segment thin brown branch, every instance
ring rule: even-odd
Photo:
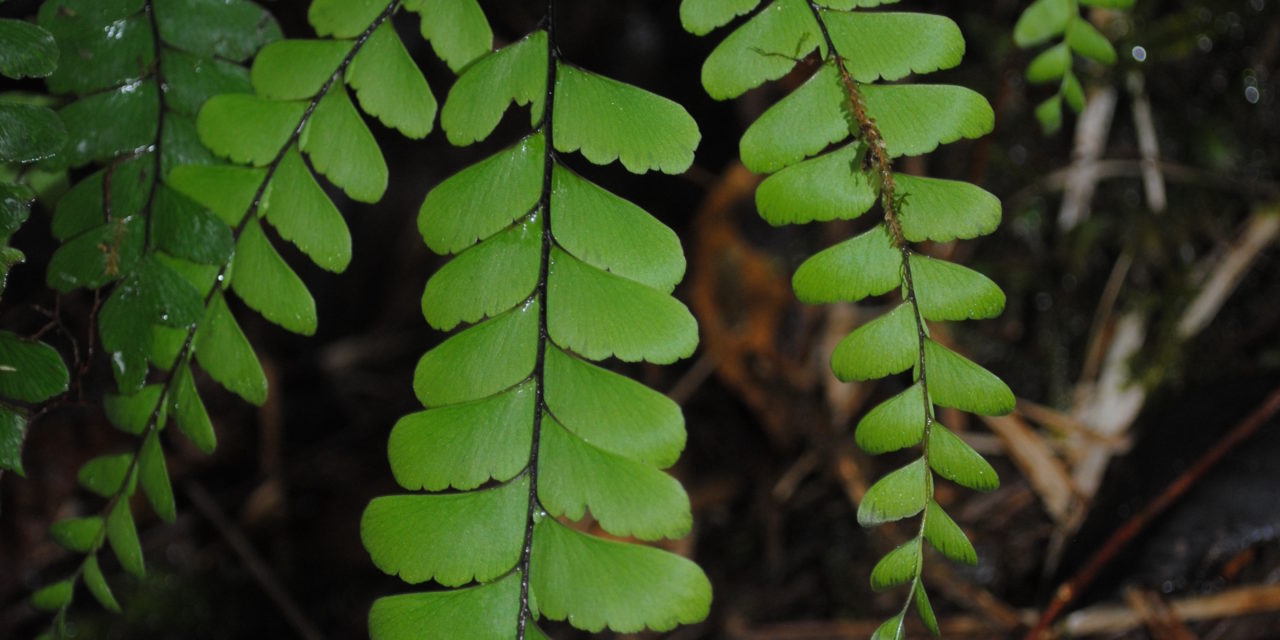
[[[1270,612],[1280,611],[1280,585],[1268,584],[1242,587],[1210,595],[1190,597],[1169,602],[1168,608],[1172,615],[1183,622],[1194,622]],[[1090,607],[1067,615],[1057,629],[1058,637],[1072,638],[1108,634],[1120,634],[1134,629],[1144,624],[1141,615],[1124,605],[1103,604]]]
[[[1141,511],[1126,522],[1109,537],[1083,568],[1057,589],[1053,598],[1033,628],[1026,636],[1026,640],[1040,640],[1047,637],[1050,626],[1065,609],[1072,602],[1090,586],[1104,568],[1140,533],[1159,515],[1178,500],[1232,450],[1280,412],[1280,388],[1276,388],[1267,397],[1264,402],[1225,435],[1190,468],[1178,477]]]
[[[224,514],[210,494],[199,483],[189,482],[184,485],[184,491],[197,511],[212,524],[219,534],[240,559],[245,567],[280,611],[291,627],[305,640],[323,640],[324,636],[317,627],[303,612],[297,601],[285,588],[270,567],[258,553],[244,533]]]

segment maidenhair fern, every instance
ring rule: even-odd
[[[239,0],[48,0],[41,6],[37,23],[55,36],[62,63],[46,80],[51,91],[75,98],[58,112],[68,129],[68,144],[44,164],[49,169],[76,168],[94,162],[104,167],[73,186],[57,204],[51,232],[62,244],[49,263],[46,280],[56,291],[112,286],[97,316],[99,334],[117,383],[117,392],[104,397],[105,415],[114,426],[139,438],[136,448],[91,459],[80,469],[79,484],[107,500],[97,514],[57,521],[51,531],[55,541],[85,556],[71,576],[37,591],[31,601],[39,608],[56,611],[52,633],[61,637],[76,583],[81,580],[105,608],[120,608],[99,566],[98,553],[108,543],[126,571],[142,576],[145,567],[129,501],[139,485],[159,517],[172,521],[176,511],[159,435],[171,414],[180,429],[203,451],[213,449],[214,433],[194,386],[190,364],[198,344],[201,366],[212,374],[252,352],[219,299],[209,292],[234,250],[234,234],[220,219],[180,193],[170,177],[177,166],[215,161],[197,139],[194,118],[201,103],[212,94],[248,86],[248,72],[237,64],[280,35],[273,19],[255,4]],[[149,364],[161,371],[150,383]]]
[[[893,169],[894,158],[928,153],[943,143],[986,135],[993,126],[993,112],[983,97],[965,88],[945,85],[881,84],[958,65],[964,50],[963,36],[951,19],[927,14],[854,11],[889,3],[878,0],[774,0],[756,11],[709,55],[701,73],[705,88],[714,98],[728,99],[789,72],[816,49],[822,62],[810,78],[753,122],[741,140],[740,157],[750,170],[771,174],[756,191],[759,214],[774,225],[857,218],[878,202],[884,218],[871,229],[810,257],[794,274],[796,296],[808,303],[852,302],[898,292],[890,311],[853,331],[834,348],[831,365],[838,378],[850,382],[912,372],[906,388],[868,412],[857,425],[855,439],[864,450],[879,454],[917,446],[920,456],[876,482],[866,493],[856,515],[865,527],[920,515],[915,535],[882,558],[872,570],[871,585],[878,590],[908,584],[908,594],[901,609],[875,632],[875,639],[902,638],[907,610],[914,604],[924,624],[936,633],[938,627],[922,581],[925,541],[956,562],[974,563],[977,555],[964,533],[934,499],[935,474],[976,490],[992,490],[999,482],[990,464],[936,419],[935,405],[994,416],[1013,409],[1012,392],[995,376],[932,338],[929,323],[994,317],[1004,308],[1004,295],[990,279],[963,266],[918,253],[914,243],[953,241],[993,232],[1000,219],[999,200],[972,184],[900,174]],[[704,34],[756,9],[759,0],[684,0],[680,14],[688,30]]]
[[[420,210],[419,227],[431,250],[457,256],[429,280],[422,301],[427,322],[443,332],[467,325],[420,359],[414,389],[427,410],[404,417],[393,429],[388,452],[396,480],[413,493],[375,499],[363,514],[362,537],[377,567],[412,584],[433,581],[446,588],[381,598],[370,612],[370,633],[375,640],[402,638],[542,639],[538,620],[564,620],[585,631],[665,630],[706,617],[710,600],[710,582],[691,561],[660,549],[591,534],[583,520],[588,512],[607,535],[650,541],[684,536],[691,527],[689,499],[677,481],[661,471],[676,461],[686,439],[680,409],[664,395],[592,363],[607,359],[669,363],[693,353],[697,339],[695,319],[671,294],[686,264],[676,235],[635,205],[575,174],[560,155],[577,151],[594,164],[620,162],[628,171],[680,173],[690,165],[700,133],[684,109],[661,97],[567,64],[556,47],[553,2],[548,2],[543,28],[473,63],[457,81],[442,108],[441,121],[451,143],[467,144],[488,138],[511,103],[530,106],[532,132],[498,153],[448,178],[428,194]]]
[[[54,630],[60,635],[76,581],[81,578],[104,607],[119,609],[99,567],[96,553],[108,542],[126,570],[141,576],[145,568],[128,501],[139,484],[162,520],[174,518],[174,502],[159,437],[169,418],[204,452],[215,447],[214,431],[195,387],[192,364],[247,401],[261,405],[267,394],[265,374],[226,301],[231,293],[272,322],[296,333],[313,334],[317,323],[314,301],[303,283],[279,255],[264,229],[268,225],[326,270],[343,271],[351,258],[350,235],[337,209],[313,176],[313,168],[358,201],[375,202],[386,188],[387,168],[346,87],[351,86],[362,109],[413,138],[429,133],[437,110],[428,86],[389,22],[401,2],[313,2],[309,18],[326,40],[282,40],[274,19],[256,4],[241,0],[48,0],[40,12],[40,24],[54,33],[67,61],[48,81],[51,89],[84,96],[60,111],[71,132],[69,148],[53,160],[57,166],[78,166],[94,160],[107,166],[78,184],[58,203],[53,232],[64,243],[50,263],[49,284],[62,291],[115,284],[98,317],[103,346],[109,351],[120,392],[105,398],[106,417],[118,428],[141,438],[136,450],[94,458],[80,470],[80,484],[108,500],[99,515],[63,520],[52,527],[55,540],[86,556],[72,577],[37,591],[33,604],[57,611]],[[458,65],[488,48],[488,30],[481,17],[477,44],[423,26],[445,59]],[[437,9],[476,19],[474,0],[407,2],[411,10]],[[251,71],[237,64],[257,54]],[[218,156],[251,166],[225,165]],[[160,370],[150,383],[149,364]]]
[[[1058,83],[1056,94],[1036,106],[1036,116],[1045,131],[1051,133],[1061,128],[1063,101],[1077,114],[1083,109],[1085,101],[1084,89],[1073,69],[1073,53],[1106,65],[1115,64],[1116,52],[1109,40],[1088,20],[1080,15],[1079,5],[1102,8],[1130,9],[1135,0],[1035,0],[1021,15],[1014,29],[1014,41],[1020,48],[1031,48],[1058,38],[1062,40],[1040,53],[1029,64],[1026,74],[1029,81],[1036,84]]]
[[[10,332],[0,330],[0,472],[9,471],[24,474],[21,457],[27,422],[27,411],[20,405],[43,402],[67,389],[69,375],[59,353],[46,344],[23,339]],[[47,107],[20,102],[14,97],[0,94],[0,163],[30,163],[50,157],[65,145],[66,131],[57,115]],[[0,19],[0,75],[15,79],[26,77],[46,77],[57,68],[58,50],[52,34],[36,25],[13,19]],[[0,179],[0,296],[3,295],[10,269],[24,261],[24,253],[9,244],[11,237],[28,220],[34,192],[28,186]]]

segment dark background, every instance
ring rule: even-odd
[[[1147,338],[1128,368],[1151,394],[1134,427],[1131,452],[1115,460],[1085,523],[1054,571],[1044,565],[1053,526],[1033,487],[979,420],[947,421],[985,443],[1004,482],[993,495],[940,486],[939,497],[970,534],[982,558],[975,568],[953,568],[959,583],[943,589],[927,580],[942,619],[985,616],[955,596],[983,588],[1009,607],[1037,612],[1057,585],[1115,529],[1280,383],[1280,270],[1273,250],[1263,251],[1209,326],[1190,340],[1178,339],[1173,326],[1197,291],[1196,270],[1226,250],[1249,215],[1280,200],[1276,65],[1280,50],[1278,0],[1140,1],[1132,15],[1103,18],[1121,56],[1113,69],[1076,61],[1089,92],[1116,87],[1119,99],[1103,158],[1137,163],[1132,80],[1141,77],[1154,114],[1168,195],[1168,209],[1153,214],[1135,171],[1099,181],[1088,220],[1066,233],[1057,226],[1062,170],[1072,162],[1074,117],[1053,137],[1040,133],[1031,110],[1052,91],[1022,81],[1031,54],[1014,48],[1010,33],[1024,3],[997,0],[983,3],[903,2],[901,9],[941,12],[957,20],[969,45],[963,65],[922,79],[964,85],[986,96],[997,112],[995,133],[899,164],[904,171],[976,182],[1003,200],[1004,223],[992,237],[925,250],[963,262],[993,277],[1009,295],[1006,312],[996,320],[948,327],[953,343],[1006,380],[1018,397],[1061,409],[1071,406],[1093,337],[1128,312],[1148,319]],[[803,308],[789,293],[789,275],[805,257],[861,228],[847,223],[771,229],[755,216],[747,177],[736,163],[737,139],[754,118],[803,79],[804,70],[731,102],[712,102],[699,86],[700,63],[727,31],[699,38],[681,31],[675,0],[565,0],[558,4],[560,47],[568,61],[677,100],[697,119],[703,135],[693,169],[683,176],[644,175],[569,159],[580,172],[652,212],[681,235],[691,266],[678,295],[699,315],[704,348],[690,360],[668,367],[623,367],[627,372],[681,400],[688,420],[689,445],[674,470],[693,498],[695,533],[670,547],[695,559],[711,577],[716,599],[707,622],[670,633],[671,638],[866,637],[858,623],[877,623],[898,608],[902,593],[874,594],[866,584],[870,568],[898,533],[859,528],[849,488],[893,469],[895,459],[871,459],[852,448],[852,427],[860,413],[891,391],[886,385],[831,385],[825,364],[837,327],[851,328],[851,308]],[[316,296],[321,326],[312,339],[291,335],[240,306],[235,309],[269,376],[272,396],[256,409],[206,380],[201,389],[219,433],[217,453],[203,457],[182,438],[166,439],[178,503],[178,522],[166,527],[138,508],[149,578],[134,581],[103,553],[104,566],[126,613],[107,615],[82,591],[72,614],[80,638],[241,638],[302,636],[268,589],[296,603],[302,616],[326,638],[362,638],[371,600],[406,588],[372,566],[358,539],[359,515],[371,497],[397,492],[384,455],[391,424],[418,407],[410,385],[417,358],[443,337],[423,322],[418,301],[427,278],[443,261],[424,247],[415,222],[425,192],[445,177],[515,140],[527,126],[527,113],[518,109],[485,144],[452,149],[437,130],[424,141],[408,141],[370,119],[391,169],[390,189],[377,206],[348,202],[331,189],[353,232],[354,259],[346,274],[325,274],[284,243],[276,243]],[[1274,421],[1198,486],[1110,569],[1081,602],[1120,601],[1123,587],[1136,585],[1176,599],[1280,577],[1280,438]],[[46,536],[51,521],[97,508],[96,499],[75,488],[76,469],[90,457],[130,442],[107,425],[98,402],[111,377],[100,361],[90,370],[76,399],[57,405],[32,425],[24,457],[28,478],[0,477],[0,637],[31,638],[48,622],[23,602],[32,590],[66,575],[75,560]],[[43,285],[43,266],[55,245],[39,210],[13,240],[30,258],[11,275],[0,324],[31,334],[47,321],[38,308],[56,309],[68,331],[45,338],[69,353],[68,335],[85,340],[92,293],[55,298]],[[536,27],[542,3],[483,1],[500,47]],[[417,34],[417,17],[400,12],[395,21],[442,103],[452,77]],[[1191,625],[1204,638],[1271,638],[1280,621],[1274,614]],[[268,2],[288,37],[309,37],[303,1]],[[1132,261],[1110,312],[1098,312],[1119,257]],[[9,1],[0,13],[29,17],[38,3]],[[989,628],[970,637],[1004,637]],[[1109,637],[1149,637],[1140,630]]]

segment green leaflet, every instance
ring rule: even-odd
[[[888,145],[888,151],[891,156],[918,155],[933,151],[940,144],[946,144],[965,138],[977,138],[990,133],[994,125],[994,113],[984,97],[969,89],[950,85],[912,85],[867,85],[864,89],[868,112],[877,123]]]
[[[1077,113],[1082,112],[1084,105],[1084,91],[1082,86],[1077,77],[1072,73],[1067,73],[1064,77],[1060,89],[1063,100]]]
[[[474,61],[488,53],[492,47],[493,35],[487,20],[476,0],[406,0],[405,9],[421,14],[421,35],[431,43],[434,51],[456,74]]]
[[[513,637],[512,624],[518,618],[519,610],[520,576],[514,573],[494,582],[461,589],[405,594],[381,598],[375,601],[369,615],[369,629],[372,640],[407,640],[425,638],[463,637],[478,640],[509,640]],[[529,639],[544,637],[539,633],[529,633]],[[531,623],[531,631],[536,630]]]
[[[659,468],[665,468],[674,463],[685,444],[684,420],[678,406],[667,397],[631,379],[598,367],[555,348],[549,348],[546,355],[546,393],[548,407],[557,420],[571,432],[602,449]]]
[[[112,549],[123,568],[131,574],[139,578],[145,577],[145,570],[141,547],[133,517],[127,500],[120,500],[112,509],[106,520],[106,535]]]
[[[858,8],[872,8],[884,5],[894,4],[900,0],[816,0],[814,4],[831,9],[840,10],[848,10]]]
[[[45,80],[52,92],[86,94],[117,86],[140,78],[146,68],[154,64],[155,56],[149,21],[145,16],[136,15],[111,22],[110,29],[82,30],[68,26],[54,3],[44,3],[38,18],[40,26],[48,30],[56,38],[60,51],[58,68]]]
[[[977,553],[962,530],[936,502],[930,501],[927,507],[925,524],[924,537],[933,546],[946,556],[954,561],[972,565],[977,564]]]
[[[58,115],[48,108],[40,106],[0,102],[0,162],[31,162],[51,157],[63,147],[67,138],[66,129]]]
[[[305,126],[299,139],[299,147],[307,153],[316,171],[324,175],[355,201],[370,203],[378,201],[387,187],[388,170],[380,150],[370,131],[351,102],[344,87],[335,84],[320,102],[311,118]]]
[[[519,559],[524,532],[524,517],[528,492],[527,478],[492,489],[441,495],[407,495],[380,497],[372,501],[361,519],[361,536],[376,566],[388,574],[398,575],[411,585],[432,579],[445,586],[461,586],[473,580],[487,582],[509,571]]]
[[[8,272],[12,267],[25,261],[25,256],[16,248],[7,246],[12,236],[30,217],[30,205],[35,197],[35,192],[27,186],[0,181],[0,295],[4,293]]]
[[[473,63],[451,88],[441,112],[441,124],[451,144],[464,145],[486,138],[494,129],[511,102],[520,105],[532,104],[531,123],[535,124],[541,119],[546,87],[547,63],[547,39],[545,31],[535,31],[524,38],[484,57]]]
[[[961,265],[913,253],[910,259],[911,270],[917,287],[917,299],[922,317],[931,321],[955,321],[996,317],[1004,310],[1005,296],[996,284],[984,275]]]
[[[153,204],[152,229],[157,247],[173,256],[202,264],[221,265],[231,257],[234,246],[231,230],[222,220],[193,201],[164,185],[157,188]]]
[[[970,239],[994,232],[1001,219],[1001,207],[998,198],[981,188],[966,182],[897,174],[895,178],[897,194],[903,198],[900,211],[900,220],[905,238],[912,242],[947,242],[957,239]]]
[[[901,640],[905,637],[904,618],[904,614],[898,614],[884,622],[875,632],[870,640]]]
[[[557,164],[553,171],[551,209],[557,213],[553,233],[560,247],[583,262],[669,294],[683,277],[686,264],[678,236],[674,232],[636,205],[607,191]]]
[[[42,402],[67,390],[69,382],[69,375],[61,357],[55,349],[43,343],[23,339],[8,331],[0,331],[0,397],[30,403]]]
[[[443,267],[429,279],[422,298],[423,313],[429,324],[442,331],[451,330],[461,322],[473,323],[487,316],[493,316],[509,309],[531,296],[538,281],[543,229],[540,217],[534,215],[464,251]],[[493,283],[477,290],[476,283]]]
[[[878,199],[878,191],[872,177],[859,170],[864,151],[859,143],[854,142],[832,152],[791,165],[766,178],[756,190],[756,205],[761,217],[773,225],[796,224],[818,221],[853,220],[865,213]]]
[[[281,159],[262,198],[260,207],[267,220],[283,238],[293,243],[319,266],[333,272],[343,272],[351,261],[351,240],[348,228],[339,211],[317,182],[296,150],[290,148]]]
[[[362,109],[388,126],[397,129],[407,137],[418,139],[425,137],[432,129],[438,105],[422,73],[413,61],[390,22],[385,22],[372,34],[359,54],[355,56],[346,72],[346,80],[355,91]]]
[[[56,6],[42,5],[38,17],[39,22],[46,23],[57,17],[60,22],[59,27],[65,35],[79,35],[95,31],[103,24],[116,21],[136,13],[144,7],[144,0],[104,0],[99,2],[92,0],[63,0]]]
[[[101,308],[99,316],[99,329],[104,349],[111,353],[111,367],[119,388],[126,393],[134,392],[144,384],[148,359],[147,348],[152,345],[150,324],[155,318],[142,298],[145,290],[138,287],[137,278],[130,278],[130,286],[120,286]]]
[[[925,340],[925,358],[929,364],[927,382],[929,395],[935,404],[959,409],[982,415],[1003,415],[1013,410],[1015,402],[1012,392],[1001,380],[978,365],[930,339]]]
[[[733,98],[752,88],[785,75],[802,59],[817,47],[826,56],[826,47],[816,23],[804,0],[775,0],[717,46],[704,63],[701,75],[703,86],[714,99]],[[705,0],[686,0],[681,7],[682,21],[689,30],[690,20],[685,18],[687,12],[702,29],[692,31],[701,35],[729,21],[735,15],[747,12],[759,2],[726,2],[710,7]]]
[[[30,206],[35,197],[35,193],[29,186],[4,182],[0,182],[0,243],[7,243],[15,232],[30,218]]]
[[[108,394],[104,399],[104,410],[109,421],[120,430],[133,435],[140,435],[145,431],[154,412],[163,412],[165,406],[160,402],[163,391],[163,385],[153,384],[144,387],[136,393],[131,395]],[[163,424],[162,420],[157,419],[157,424]]]
[[[464,491],[474,489],[491,479],[505,482],[515,477],[526,465],[531,441],[534,410],[533,382],[526,382],[506,391],[478,400],[430,409],[405,416],[397,422],[391,433],[388,449],[392,470],[399,485],[409,490],[439,491],[451,487]]]
[[[311,3],[307,14],[308,20],[319,36],[332,36],[338,38],[353,38],[359,35],[386,9],[387,3],[383,0],[316,0]]]
[[[606,626],[620,633],[633,633],[647,628],[662,631],[704,619],[709,611],[711,592],[709,581],[691,561],[658,549],[599,539],[570,529],[550,518],[543,518],[535,527],[530,578],[540,613],[551,620],[570,620],[574,627],[597,633]]]
[[[278,101],[312,99],[335,73],[342,61],[351,51],[353,42],[343,40],[281,40],[264,47],[255,58],[251,71],[252,86],[256,94],[269,100]]]
[[[855,80],[866,83],[881,79],[890,81],[900,79],[912,73],[921,74],[954,67],[959,64],[964,52],[964,41],[958,26],[949,18],[929,14],[909,13],[823,11],[822,15],[836,48],[845,60],[846,68]]]
[[[594,360],[616,357],[625,361],[643,360],[659,364],[666,364],[692,355],[697,343],[697,327],[693,316],[683,304],[662,292],[591,267],[561,251],[552,249],[548,291],[548,328],[551,338],[556,344]]]
[[[538,331],[538,303],[531,302],[457,333],[424,355],[415,369],[414,388],[419,400],[428,407],[441,406],[484,398],[519,383],[529,375],[534,365]]]
[[[684,0],[680,7],[680,15],[683,27],[688,31],[697,35],[704,35],[715,29],[728,23],[735,17],[749,12],[759,4],[761,0]]]
[[[92,549],[99,536],[103,535],[104,527],[103,518],[95,516],[80,518],[69,518],[55,522],[50,528],[50,536],[60,545],[72,551],[86,553]]]
[[[1035,0],[1020,16],[1015,26],[1013,34],[1016,45],[1025,48],[1041,43],[1056,35],[1063,33],[1067,26],[1071,17],[1072,3],[1068,0]]]
[[[1059,95],[1054,95],[1037,106],[1035,110],[1036,117],[1045,132],[1052,132],[1056,131],[1061,127],[1062,121],[1062,97]]]
[[[930,431],[930,466],[941,476],[969,488],[982,491],[988,491],[996,489],[999,483],[997,474],[987,461],[966,443],[939,423],[935,423]]]
[[[181,114],[169,112],[161,130],[161,143],[163,147],[160,159],[160,175],[165,175],[178,166],[190,164],[213,164],[217,162],[216,157],[201,143],[193,118],[189,118]]]
[[[442,182],[429,192],[420,210],[418,221],[419,229],[429,248],[438,253],[455,253],[495,233],[531,211],[538,201],[543,175],[544,140],[540,133],[527,137],[508,149],[467,168]]]
[[[110,211],[113,219],[127,218],[142,211],[150,194],[154,177],[154,163],[148,162],[149,158],[141,157],[123,161],[116,165],[110,174],[110,182],[104,184],[108,170],[99,170],[77,183],[58,201],[53,217],[51,230],[55,238],[64,243],[73,237],[102,224],[104,219],[104,187],[109,184],[112,195]]]
[[[266,175],[266,170],[227,166],[182,166],[169,173],[168,182],[172,187],[208,208],[230,226],[240,225]]]
[[[603,450],[569,432],[549,416],[544,416],[541,431],[539,498],[551,516],[566,516],[573,521],[583,519],[586,508],[607,532],[619,536],[632,536],[642,540],[683,537],[692,526],[689,498],[677,480],[655,468]]]
[[[922,581],[917,581],[915,585],[914,594],[914,599],[918,613],[923,623],[928,630],[936,636],[940,635],[940,631],[936,617],[931,605]]]
[[[61,153],[45,161],[48,168],[57,169],[80,167],[92,161],[104,162],[114,157],[144,146],[154,140],[157,132],[158,106],[156,83],[152,80],[145,80],[139,83],[130,84],[120,88],[93,94],[61,108],[58,113],[66,127],[68,139],[76,142],[67,146]],[[108,122],[115,124],[109,128],[101,128],[101,124]]]
[[[162,448],[159,441],[159,431],[153,431],[145,439],[138,455],[138,472],[139,482],[150,504],[158,516],[167,523],[172,523],[176,517],[176,510],[173,493]]]
[[[657,170],[671,174],[683,173],[692,164],[694,151],[700,139],[698,128],[691,116],[675,102],[633,86],[563,64],[558,64],[556,93],[557,103],[554,115],[555,149],[564,152],[580,151],[585,158],[595,164],[609,164],[617,158],[627,170],[636,173]]]
[[[901,372],[917,364],[919,356],[918,342],[919,335],[912,305],[904,302],[891,311],[855,329],[838,344],[832,354],[831,368],[838,378],[845,381],[874,379]]]
[[[215,292],[210,299],[204,320],[195,334],[195,354],[201,368],[222,385],[252,404],[261,405],[266,401],[267,381],[257,357],[227,305],[221,292]],[[208,419],[201,408],[199,413],[189,415],[185,421],[182,413],[178,414],[180,428],[185,423],[200,434],[205,434],[204,424]],[[212,443],[212,431],[206,436],[189,434],[198,446],[202,441]]]
[[[36,591],[31,597],[31,605],[38,610],[49,611],[57,610],[69,604],[73,594],[74,584],[72,580],[68,579],[44,587]]]
[[[922,547],[921,540],[917,536],[900,545],[881,558],[873,568],[870,577],[870,583],[874,590],[879,591],[904,584],[917,577],[920,573],[923,561]]]
[[[25,471],[21,459],[22,447],[25,437],[26,423],[26,417],[17,411],[0,404],[0,469],[13,471],[20,476],[25,476]]]
[[[281,148],[294,132],[306,108],[306,104],[295,102],[280,102],[243,94],[226,94],[213,97],[201,109],[196,121],[200,139],[215,153],[240,164],[265,165],[273,160]]]
[[[122,489],[126,485],[126,479],[131,486],[134,481],[133,475],[125,476],[130,473],[130,467],[134,456],[130,453],[99,456],[92,459],[83,465],[78,472],[77,478],[80,485],[89,490],[103,497],[109,497]]]
[[[90,554],[85,558],[83,576],[87,588],[97,601],[105,608],[116,613],[121,613],[121,608],[109,587],[98,563],[96,554]]]
[[[99,313],[99,328],[103,348],[111,354],[111,360],[120,390],[126,393],[130,393],[142,387],[153,341],[152,330],[154,325],[185,327],[199,321],[203,302],[198,292],[187,280],[167,266],[153,254],[138,263],[135,271],[118,283]]]
[[[306,287],[270,244],[256,219],[250,219],[244,227],[237,244],[232,272],[231,285],[236,294],[249,306],[271,321],[291,331],[305,335],[312,335],[316,328],[315,303]]]
[[[926,421],[931,418],[925,412],[923,386],[917,382],[904,391],[881,403],[867,413],[858,423],[855,433],[855,438],[859,447],[871,454],[887,453],[919,444],[924,436]]]
[[[850,135],[850,125],[846,120],[843,106],[846,97],[834,65],[826,64],[798,89],[779,101],[748,127],[740,142],[740,156],[747,168],[758,173],[771,173],[817,153],[829,145],[845,139]]]
[[[243,63],[265,45],[281,38],[281,29],[268,11],[248,0],[153,0],[161,40],[169,45],[206,58],[219,58]]]
[[[884,294],[898,287],[901,280],[901,252],[893,246],[889,234],[882,224],[870,230],[818,253],[805,261],[796,271],[792,283],[797,296],[801,301],[812,304],[844,301],[855,302],[869,296]]]
[[[858,509],[857,517],[860,524],[866,526],[898,520],[916,515],[924,509],[931,493],[930,474],[922,457],[913,462],[884,476],[868,489]]]
[[[1065,42],[1047,49],[1036,56],[1028,66],[1026,73],[1028,81],[1034,83],[1045,83],[1059,80],[1071,69],[1071,51]]]
[[[178,376],[175,390],[171,398],[170,413],[174,418],[179,430],[190,439],[202,453],[211,453],[216,447],[216,438],[211,421],[195,387],[189,367],[183,366],[174,375]]]
[[[59,56],[59,50],[53,35],[36,25],[15,19],[0,19],[0,74],[13,79],[20,79],[24,77],[46,77],[56,69]]]
[[[1093,26],[1093,24],[1077,15],[1072,21],[1067,33],[1065,42],[1075,53],[1107,65],[1113,65],[1116,60],[1116,52],[1110,41]]]

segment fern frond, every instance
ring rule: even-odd
[[[706,617],[711,584],[693,562],[660,549],[586,534],[566,524],[590,516],[609,535],[650,541],[683,536],[691,529],[690,501],[678,482],[661,470],[674,463],[685,443],[683,417],[671,399],[591,362],[609,359],[666,363],[690,355],[698,340],[693,316],[671,294],[686,265],[676,235],[648,213],[571,171],[559,156],[577,151],[592,164],[619,163],[630,172],[681,172],[689,166],[700,134],[684,109],[659,96],[569,65],[555,47],[555,22],[550,2],[545,27],[470,64],[454,85],[442,109],[442,125],[451,141],[464,144],[488,138],[511,104],[530,105],[532,134],[440,183],[425,197],[418,226],[432,251],[457,255],[428,281],[422,300],[428,324],[445,331],[466,325],[420,359],[413,387],[426,410],[402,418],[392,431],[388,451],[397,482],[414,493],[374,499],[362,518],[362,537],[377,567],[414,584],[431,580],[449,589],[384,597],[373,604],[369,626],[372,638],[544,638],[538,620],[564,620],[585,631],[665,630]]]
[[[874,633],[875,640],[903,638],[905,615],[913,603],[926,627],[937,633],[937,623],[922,582],[925,541],[951,559],[972,564],[977,557],[963,532],[934,499],[935,474],[980,491],[994,489],[998,481],[989,464],[936,420],[935,405],[984,414],[1004,414],[1013,408],[1013,395],[1000,379],[932,339],[929,323],[993,317],[1004,308],[1004,295],[991,280],[966,267],[919,254],[911,243],[972,238],[992,231],[1000,220],[999,201],[978,187],[965,183],[900,175],[892,169],[895,157],[928,153],[940,145],[989,133],[993,125],[992,109],[982,97],[966,88],[944,85],[876,84],[958,65],[965,46],[959,30],[949,19],[924,14],[854,11],[887,3],[874,0],[775,0],[761,7],[710,54],[703,68],[703,85],[714,98],[729,98],[790,72],[799,60],[817,50],[822,64],[803,85],[766,111],[745,131],[740,144],[741,159],[750,170],[770,174],[757,190],[757,206],[763,218],[775,225],[858,218],[878,202],[884,219],[869,230],[818,253],[800,265],[792,281],[798,298],[809,303],[852,302],[897,291],[901,301],[886,313],[854,330],[834,348],[831,370],[843,381],[876,379],[911,372],[909,387],[870,410],[856,426],[855,441],[874,455],[918,446],[919,457],[875,482],[863,497],[856,516],[862,525],[869,526],[920,516],[917,534],[884,556],[871,571],[871,586],[878,591],[908,584],[909,593],[900,611]],[[749,3],[709,3],[685,0],[686,26],[697,33],[727,21]]]
[[[1060,38],[1060,41],[1041,52],[1029,63],[1026,73],[1027,80],[1034,84],[1058,83],[1055,94],[1038,105],[1034,111],[1045,133],[1054,133],[1061,127],[1063,101],[1076,113],[1082,112],[1085,101],[1084,89],[1074,70],[1074,56],[1078,55],[1104,65],[1113,65],[1116,61],[1116,52],[1110,41],[1087,19],[1081,16],[1079,6],[1124,10],[1132,8],[1135,0],[1036,0],[1025,9],[1015,25],[1013,36],[1018,48],[1029,49]]]
[[[212,450],[217,440],[194,383],[193,362],[228,389],[257,405],[266,400],[266,377],[225,298],[233,294],[270,321],[296,333],[313,334],[318,323],[311,293],[273,246],[263,221],[324,269],[342,272],[350,262],[351,246],[347,225],[312,173],[319,172],[355,199],[370,202],[380,199],[388,177],[382,155],[354,104],[411,137],[423,137],[432,128],[436,102],[388,20],[402,5],[397,1],[376,3],[318,2],[312,6],[319,30],[352,35],[334,40],[283,41],[273,19],[255,4],[242,0],[129,0],[107,3],[57,1],[43,6],[40,21],[56,34],[61,47],[93,51],[93,56],[49,77],[50,87],[88,95],[64,109],[76,151],[54,160],[72,167],[94,160],[108,165],[72,189],[55,212],[54,233],[64,243],[50,263],[49,281],[60,290],[116,285],[100,313],[100,334],[114,362],[120,392],[105,398],[106,416],[117,428],[140,437],[135,451],[96,458],[82,469],[81,484],[107,499],[92,536],[70,540],[86,557],[69,583],[81,578],[107,608],[118,608],[95,563],[97,552],[108,543],[125,568],[140,576],[144,569],[128,501],[139,485],[162,520],[174,518],[173,496],[158,435],[170,418],[202,451]],[[43,604],[56,603],[55,632],[60,633],[68,603],[57,590],[36,599]],[[149,364],[159,370],[156,381],[147,383]],[[239,65],[257,54],[251,71]],[[217,155],[249,166],[223,164]]]
[[[178,191],[168,176],[179,165],[215,162],[197,138],[194,120],[198,108],[211,94],[248,87],[248,72],[239,64],[280,35],[273,19],[254,3],[193,0],[136,0],[107,3],[63,0],[42,4],[38,23],[55,36],[63,64],[46,79],[51,91],[71,94],[74,100],[58,112],[67,125],[70,140],[61,153],[43,162],[55,170],[97,163],[104,167],[72,187],[58,202],[51,230],[61,244],[48,265],[47,282],[58,291],[113,286],[98,315],[98,330],[119,389],[103,398],[106,417],[116,428],[139,438],[133,451],[99,456],[82,466],[79,484],[107,500],[98,515],[54,524],[54,539],[85,556],[69,578],[35,593],[32,603],[56,612],[52,634],[61,638],[75,584],[81,579],[100,604],[117,612],[120,607],[99,567],[97,555],[108,544],[126,571],[141,576],[145,570],[129,500],[140,487],[160,519],[171,521],[175,516],[174,499],[159,434],[173,412],[180,429],[206,452],[215,446],[212,428],[192,382],[193,336],[208,311],[211,285],[234,251],[235,234],[224,221]],[[159,381],[147,383],[152,365],[160,370]]]
[[[41,403],[67,390],[70,377],[60,355],[52,347],[37,341],[24,339],[8,331],[0,331],[0,474],[8,470],[24,475],[21,456],[29,412],[21,405]],[[0,97],[0,163],[30,163],[49,158],[61,150],[68,137],[60,118],[48,107]],[[56,70],[59,52],[52,34],[37,25],[15,19],[0,19],[0,75],[15,79],[26,77],[46,77]],[[0,297],[4,292],[10,270],[26,260],[24,252],[10,245],[10,239],[30,217],[30,206],[36,192],[24,184],[0,179]]]

